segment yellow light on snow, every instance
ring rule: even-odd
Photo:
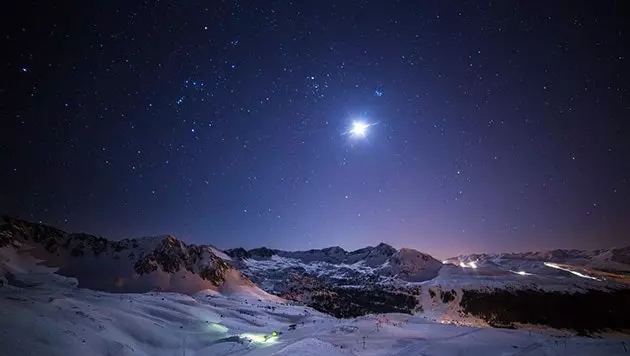
[[[252,333],[244,333],[240,335],[241,338],[246,339],[254,343],[267,344],[272,344],[276,343],[278,338],[277,334],[278,333],[274,331],[271,335]]]

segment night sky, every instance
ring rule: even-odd
[[[598,248],[630,244],[630,26],[623,24],[629,15],[620,1],[486,1],[452,2],[406,1],[254,1],[75,1],[18,1],[3,10],[2,28],[0,166],[0,212],[69,230],[87,232],[116,239],[170,233],[190,243],[209,243],[221,247],[307,249],[338,245],[350,250],[384,241],[396,247],[412,247],[442,258],[460,253],[534,250],[552,248]]]

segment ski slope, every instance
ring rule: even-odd
[[[626,349],[630,344],[621,339],[557,338],[529,331],[466,327],[436,323],[417,315],[391,314],[340,320],[302,306],[291,305],[282,300],[248,293],[244,284],[236,294],[226,295],[210,290],[188,296],[172,293],[116,294],[77,288],[76,280],[41,271],[23,272],[13,276],[13,285],[4,284],[0,289],[0,354],[7,356],[48,355],[149,355],[154,356],[169,355],[324,355],[328,356],[347,355],[588,355],[627,355]]]
[[[338,319],[266,292],[225,262],[235,258],[210,246],[187,245],[170,236],[126,240],[114,242],[84,234],[70,234],[53,228],[13,219],[0,226],[0,283],[0,356],[47,355],[367,355],[628,355],[627,335],[614,335],[599,327],[597,335],[606,339],[577,338],[566,332],[563,338],[554,337],[537,327],[518,330],[486,328],[483,320],[461,312],[460,303],[464,289],[513,288],[530,284],[539,288],[565,290],[569,287],[582,290],[614,285],[549,267],[539,261],[508,261],[510,269],[527,271],[529,275],[516,274],[502,266],[474,262],[477,268],[466,268],[453,264],[444,265],[428,256],[412,250],[397,252],[384,244],[349,254],[338,248],[303,252],[249,263],[249,270],[265,273],[275,269],[271,262],[281,265],[310,265],[294,256],[307,256],[316,274],[355,271],[359,277],[374,270],[387,268],[392,261],[407,276],[438,274],[429,280],[411,278],[406,282],[419,290],[420,307],[417,315],[399,314],[369,315],[352,319]],[[333,306],[357,302],[351,298],[329,299]],[[370,294],[378,305],[390,305],[390,299],[379,299]],[[124,285],[105,283],[124,276]],[[557,262],[556,266],[574,271],[573,267]],[[342,258],[347,268],[331,263]],[[593,273],[578,265],[580,273]],[[449,300],[444,293],[453,293]],[[397,258],[387,262],[390,255]],[[160,287],[163,292],[152,292]]]

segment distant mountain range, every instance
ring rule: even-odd
[[[240,248],[222,251],[210,245],[187,244],[170,235],[115,241],[82,233],[70,233],[48,226],[5,216],[0,221],[0,282],[15,285],[22,283],[15,276],[24,272],[33,272],[33,264],[23,261],[37,259],[42,270],[50,269],[59,275],[75,279],[79,287],[112,292],[170,291],[190,294],[208,289],[224,294],[245,294],[263,299],[296,301],[338,317],[354,317],[371,313],[401,312],[406,313],[422,313],[432,320],[479,325],[510,326],[520,323],[542,324],[558,328],[567,327],[585,331],[591,324],[596,328],[630,327],[630,309],[623,300],[630,297],[630,247],[590,251],[576,250],[557,250],[542,252],[461,255],[440,262],[428,254],[408,248],[396,249],[384,243],[351,251],[336,247],[303,251],[287,251],[262,248],[247,250]],[[575,312],[575,308],[581,309],[580,320],[569,319]]]
[[[558,249],[547,251],[516,253],[482,254],[475,254],[463,255],[448,259],[451,263],[454,261],[462,261],[466,262],[475,261],[485,262],[494,261],[507,261],[511,260],[530,261],[565,262],[569,262],[598,269],[615,271],[613,270],[630,271],[630,246],[627,247],[591,250],[567,249]]]
[[[397,279],[408,282],[422,282],[436,277],[442,266],[441,262],[426,254],[415,250],[404,248],[397,250],[384,242],[374,247],[370,246],[349,252],[339,247],[333,247],[303,251],[286,251],[263,248],[249,250],[239,249],[226,250],[225,253],[234,259],[240,268],[256,280],[258,272],[267,269],[278,272],[276,276],[268,275],[260,283],[270,283],[285,278],[287,274],[304,272],[329,280],[335,280],[337,284],[360,285],[367,283],[380,283]]]

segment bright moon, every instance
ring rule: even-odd
[[[370,125],[363,122],[355,121],[353,124],[351,131],[350,129],[350,134],[356,137],[365,137],[367,133],[367,129],[368,129]]]

